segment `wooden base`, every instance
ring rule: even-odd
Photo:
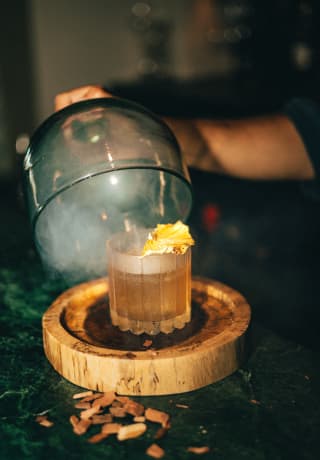
[[[108,294],[108,279],[100,279],[78,285],[61,294],[42,317],[44,348],[47,357],[57,372],[76,385],[98,391],[115,390],[118,394],[129,395],[160,395],[187,392],[208,385],[225,377],[237,370],[245,358],[245,334],[250,321],[250,308],[245,299],[236,291],[219,282],[196,277],[192,282],[192,320],[184,329],[175,331],[169,335],[162,334],[152,337],[144,335],[136,336],[128,332],[122,332],[111,324],[109,315]]]

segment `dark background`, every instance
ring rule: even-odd
[[[161,114],[188,116],[202,115],[231,117],[277,110],[292,96],[308,96],[317,99],[320,62],[319,47],[320,4],[315,0],[262,0],[258,2],[242,0],[150,0],[139,2],[132,0],[107,1],[101,0],[76,0],[52,2],[48,0],[14,0],[1,6],[0,76],[1,156],[15,155],[15,141],[22,135],[30,136],[36,127],[52,113],[54,96],[59,92],[88,83],[104,84],[112,90],[141,102]]]

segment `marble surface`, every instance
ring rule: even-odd
[[[170,413],[172,426],[166,437],[157,442],[165,451],[165,459],[190,459],[198,457],[187,451],[187,446],[210,446],[210,452],[199,457],[223,460],[297,459],[314,460],[320,458],[319,437],[320,415],[320,368],[316,326],[312,325],[316,319],[317,267],[316,258],[318,247],[311,240],[317,235],[316,213],[318,206],[302,197],[296,184],[246,184],[193,172],[195,205],[190,224],[195,237],[200,241],[194,255],[194,270],[197,274],[217,278],[242,292],[252,305],[253,321],[249,337],[251,345],[249,359],[239,371],[222,381],[191,393],[171,396],[134,398],[146,406],[157,408]],[[45,357],[42,349],[41,317],[49,305],[65,288],[61,282],[47,278],[34,248],[19,186],[1,186],[0,212],[2,217],[0,228],[0,323],[1,361],[0,384],[0,460],[25,459],[143,459],[148,446],[154,442],[155,425],[149,423],[147,432],[141,438],[120,442],[111,436],[95,446],[87,442],[89,435],[75,436],[68,419],[75,412],[72,395],[80,390],[55,372]],[[35,423],[36,415],[45,411],[54,424],[50,429]],[[189,406],[182,409],[177,404]]]

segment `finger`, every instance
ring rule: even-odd
[[[99,87],[89,87],[87,91],[83,96],[84,99],[96,98],[105,97],[112,97],[112,94],[104,90],[103,88]]]
[[[82,87],[76,88],[69,91],[58,94],[55,98],[55,110],[59,110],[75,102],[89,98],[94,96],[89,94],[102,94],[102,88],[95,86],[84,86]]]
[[[56,111],[60,110],[65,107],[71,104],[72,102],[71,97],[69,93],[61,93],[56,96],[54,102],[54,108]]]
[[[55,98],[54,105],[56,110],[60,110],[65,107],[73,103],[83,100],[102,97],[111,97],[112,95],[99,86],[88,85],[81,87],[65,92],[58,94]]]

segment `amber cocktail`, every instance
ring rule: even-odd
[[[170,333],[176,328],[181,329],[191,319],[191,251],[189,247],[184,254],[164,253],[141,256],[144,243],[148,235],[148,231],[144,229],[138,231],[121,233],[113,237],[108,243],[108,260],[110,311],[112,323],[124,331],[128,330],[135,334],[145,333],[155,335],[161,332]]]

